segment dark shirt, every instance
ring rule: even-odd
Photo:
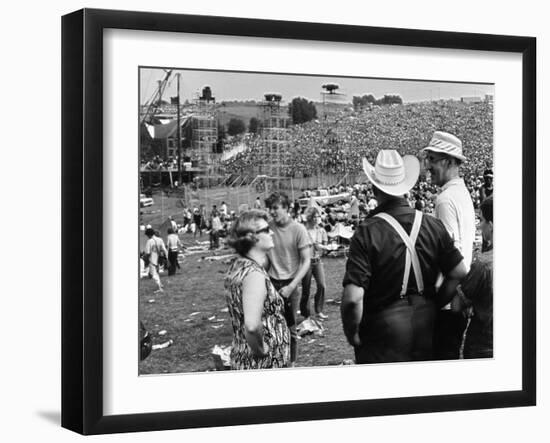
[[[490,249],[479,256],[472,264],[469,274],[462,283],[462,290],[465,296],[472,302],[474,310],[474,315],[468,328],[466,338],[464,349],[464,354],[465,358],[481,358],[493,356],[493,250]]]
[[[201,214],[197,214],[197,213],[193,215],[193,221],[197,226],[198,227],[202,225],[202,221],[203,219]]]
[[[490,197],[493,193],[493,186],[491,185],[490,189],[487,185],[483,184],[480,188],[480,202],[483,202],[486,198]]]
[[[363,308],[364,314],[375,313],[399,299],[404,274],[406,246],[396,231],[385,220],[373,216],[383,211],[395,218],[409,235],[414,221],[415,212],[404,198],[397,198],[381,204],[360,224],[351,240],[350,248],[343,285],[353,284],[364,289]],[[418,255],[425,288],[424,293],[426,297],[433,297],[435,293],[435,285],[439,272],[446,274],[459,264],[463,257],[456,247],[441,221],[432,216],[424,214],[415,247]],[[411,267],[407,294],[417,293],[416,281]]]

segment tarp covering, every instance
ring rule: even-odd
[[[175,135],[177,131],[177,118],[172,120],[161,120],[162,123],[156,124],[152,124],[144,123],[146,129],[151,138],[156,140],[161,139],[165,139]],[[180,119],[181,127],[185,126],[190,118],[189,116]]]

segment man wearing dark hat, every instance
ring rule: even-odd
[[[442,223],[434,217],[426,216],[410,207],[404,196],[415,184],[418,178],[420,167],[418,159],[413,156],[400,156],[396,150],[381,150],[378,155],[374,167],[363,159],[363,168],[373,188],[378,205],[358,227],[351,241],[345,276],[343,281],[344,291],[342,299],[341,313],[345,335],[354,349],[357,363],[375,363],[420,360],[430,360],[433,356],[433,328],[437,305],[448,302],[447,287],[455,288],[455,282],[467,276],[462,257]],[[435,284],[440,272],[446,277],[440,291],[436,294]]]
[[[451,134],[436,130],[428,146],[422,150],[426,155],[426,169],[430,172],[432,183],[442,188],[436,199],[435,206],[435,216],[442,221],[454,242],[464,258],[464,263],[468,272],[471,265],[475,235],[475,214],[472,200],[469,192],[459,173],[459,168],[466,159],[463,154],[461,140]],[[461,312],[453,312],[449,303],[438,313],[435,330],[435,359],[454,359],[459,358],[460,347],[467,321]],[[453,304],[459,306],[458,302]]]

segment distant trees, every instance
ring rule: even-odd
[[[251,117],[249,122],[248,129],[250,133],[256,134],[259,132],[261,124],[259,119],[255,117]]]
[[[231,118],[228,123],[227,128],[227,134],[231,136],[233,136],[245,132],[246,128],[244,121],[238,118]]]
[[[297,97],[292,100],[289,106],[289,114],[292,120],[293,124],[298,124],[307,122],[317,118],[317,111],[315,106],[313,102],[301,97]]]
[[[381,105],[402,104],[403,104],[403,102],[402,98],[398,95],[386,94],[377,104]]]
[[[379,106],[395,104],[402,104],[403,102],[402,98],[398,95],[390,94],[385,94],[381,99],[377,99],[371,94],[366,94],[362,96],[354,96],[352,101],[354,109],[360,109],[360,108],[372,105],[377,105]]]

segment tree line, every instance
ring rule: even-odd
[[[316,107],[314,102],[302,97],[295,97],[288,106],[288,112],[289,118],[292,124],[301,124],[316,119],[318,115]],[[234,117],[229,120],[225,129],[221,124],[222,129],[220,131],[219,136],[225,136],[225,134],[232,136],[238,135],[247,131],[253,134],[261,132],[262,124],[261,120],[256,117],[251,117],[247,125],[244,120]],[[362,96],[354,96],[352,102],[353,106],[355,110],[371,106],[385,106],[395,104],[403,104],[403,100],[399,95],[393,94],[386,94],[382,97],[377,99],[373,94],[366,94]]]
[[[403,104],[402,98],[398,95],[390,94],[386,94],[381,98],[377,99],[371,94],[366,94],[362,96],[354,96],[352,100],[353,107],[356,110],[373,105],[380,106],[395,104]]]

